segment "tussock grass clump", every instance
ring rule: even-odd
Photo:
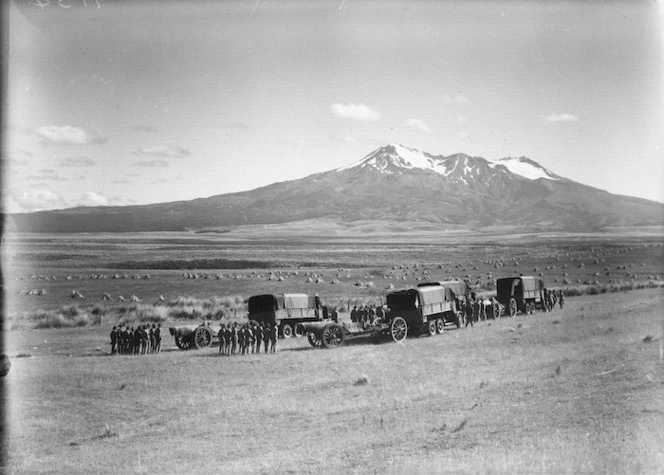
[[[166,307],[169,318],[187,320],[208,320],[219,321],[226,317],[234,316],[238,313],[242,315],[246,312],[246,302],[241,296],[230,296],[228,297],[213,297],[209,299],[197,299],[189,297],[179,297],[178,299],[167,302]]]
[[[54,311],[39,310],[28,316],[28,320],[32,322],[34,327],[38,329],[57,328],[68,328],[101,325],[101,318],[104,313],[103,309],[99,307],[93,307],[91,310],[83,309],[76,305],[66,306]]]
[[[120,318],[117,324],[124,325],[138,323],[161,323],[166,321],[169,317],[167,309],[163,306],[159,306],[139,304],[126,305],[118,307],[117,311]]]

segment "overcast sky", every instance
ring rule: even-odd
[[[663,9],[661,2],[455,1],[206,1],[16,0],[9,9],[8,93],[3,132],[3,194],[5,209],[13,212],[96,204],[123,205],[183,200],[245,190],[339,167],[362,158],[377,147],[394,142],[434,154],[466,153],[491,159],[526,155],[561,176],[616,193],[664,201]]]

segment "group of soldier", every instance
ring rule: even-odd
[[[360,304],[360,307],[354,306],[350,313],[351,321],[366,326],[372,324],[377,318],[382,319],[385,315],[383,306],[369,305],[365,306]]]
[[[461,297],[456,300],[457,309],[460,311],[460,315],[464,318],[466,328],[469,324],[472,327],[474,323],[489,318],[496,318],[496,314],[501,311],[500,305],[494,296],[488,301],[482,299],[473,292],[466,298]],[[561,310],[563,308],[565,296],[561,288],[559,291],[544,289],[543,302],[543,311],[552,311],[558,302]]]
[[[113,327],[110,334],[111,342],[111,354],[138,355],[153,353],[159,353],[161,349],[161,343],[162,339],[161,332],[161,324],[153,324],[151,326],[148,324],[142,324],[135,327],[136,328],[122,325]]]
[[[275,353],[277,342],[279,329],[278,325],[274,325],[264,322],[251,321],[241,325],[236,322],[227,324],[222,323],[218,335],[220,347],[219,348],[219,354],[229,356],[238,354],[243,355],[248,354],[261,353],[261,346],[264,345],[264,353]]]

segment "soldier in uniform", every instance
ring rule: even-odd
[[[559,289],[559,293],[558,298],[560,309],[563,309],[564,301],[564,294],[562,289]]]
[[[350,314],[351,318],[351,322],[358,322],[358,313],[357,306],[354,306]]]
[[[264,350],[267,355],[269,345],[271,332],[273,331],[271,325],[268,323],[266,323],[264,329],[263,335],[264,349]]]
[[[238,344],[239,340],[239,335],[238,333],[239,331],[237,327],[237,322],[234,322],[232,327],[231,336],[231,354],[234,355],[236,354]]]
[[[225,325],[222,323],[218,332],[219,346],[219,352],[220,356],[225,354],[225,340],[224,336],[225,332]]]
[[[275,353],[276,352],[276,348],[278,336],[278,325],[275,325],[270,333],[270,349],[271,353]]]
[[[117,328],[118,327],[114,326],[113,327],[110,334],[111,344],[111,354],[113,355],[117,354],[118,333]]]
[[[259,354],[260,354],[260,349],[263,342],[264,334],[264,330],[261,321],[261,323],[256,325],[255,328],[254,332],[255,340],[255,352]]]
[[[469,323],[472,328],[474,325],[473,311],[474,307],[472,297],[469,299],[467,298],[465,303],[466,319],[466,327],[467,327]]]
[[[155,353],[159,353],[161,349],[161,343],[162,339],[161,334],[161,324],[160,322],[157,326],[155,330],[155,345],[156,343],[155,349]]]

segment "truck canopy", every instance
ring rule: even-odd
[[[276,311],[286,309],[293,309],[316,308],[315,297],[304,294],[264,294],[262,295],[253,296],[248,299],[248,308],[249,314],[253,314]]]
[[[410,289],[393,292],[388,294],[386,299],[388,308],[392,310],[410,310],[419,308],[425,305],[447,302],[453,300],[453,292],[449,289],[436,284],[419,287],[415,289]]]

